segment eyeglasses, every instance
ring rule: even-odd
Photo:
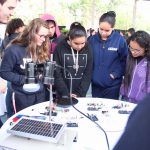
[[[44,38],[44,39],[48,38],[48,35],[41,35],[37,34],[41,39]]]
[[[137,52],[138,53],[142,51],[142,49],[134,49],[129,45],[128,47],[131,52]]]

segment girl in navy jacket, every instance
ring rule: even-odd
[[[48,26],[46,22],[38,18],[33,20],[32,20],[28,26],[25,29],[22,34],[12,41],[11,45],[6,48],[4,56],[2,60],[0,71],[0,76],[6,80],[11,82],[13,91],[14,91],[15,95],[16,110],[18,111],[34,104],[46,101],[46,90],[43,84],[41,84],[40,88],[36,91],[28,91],[24,89],[25,79],[25,75],[26,63],[31,62],[42,63],[48,60],[49,58],[48,49],[49,45],[47,34],[48,36]]]
[[[105,13],[100,17],[99,24],[99,29],[98,33],[90,38],[89,43],[93,51],[93,59],[94,63],[93,63],[92,84],[92,96],[94,97],[107,98],[114,99],[118,99],[119,95],[119,91],[122,80],[123,74],[124,76],[126,60],[128,49],[125,39],[118,32],[113,29],[115,24],[115,19],[116,15],[115,12],[110,11],[110,12]]]

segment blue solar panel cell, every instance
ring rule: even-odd
[[[64,130],[65,124],[50,122],[42,120],[38,120],[31,118],[22,117],[19,121],[7,130],[8,133],[12,133],[11,134],[20,136],[30,138],[41,140],[48,141],[52,142],[57,143]]]

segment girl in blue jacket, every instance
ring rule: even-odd
[[[106,13],[105,13],[100,17],[99,22],[99,29],[98,33],[90,38],[89,43],[93,51],[93,59],[94,63],[93,63],[92,84],[92,96],[95,97],[103,98],[118,99],[119,95],[119,91],[122,80],[125,70],[126,59],[128,51],[127,43],[126,42],[124,38],[116,31],[114,29],[116,18],[115,20],[116,15],[115,12],[111,11]]]

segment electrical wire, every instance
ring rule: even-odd
[[[91,121],[98,126],[99,129],[103,131],[104,134],[106,139],[107,145],[108,150],[110,150],[110,148],[107,134],[105,130],[95,121],[94,121],[88,116],[75,107],[73,103],[71,95],[72,93],[72,76],[69,70],[63,67],[56,64],[56,67],[58,67],[69,73],[70,77],[70,102],[72,107],[81,114],[87,118]]]

